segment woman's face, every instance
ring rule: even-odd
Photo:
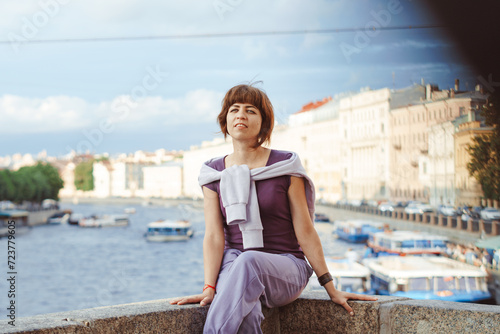
[[[261,129],[262,121],[262,117],[260,112],[254,105],[243,103],[234,103],[229,109],[226,118],[227,126],[227,130],[230,136],[235,140],[257,140]]]

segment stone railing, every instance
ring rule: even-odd
[[[498,333],[500,326],[500,306],[421,300],[380,296],[377,302],[350,301],[356,315],[352,317],[341,307],[331,302],[324,291],[303,293],[299,299],[289,305],[272,309],[264,308],[265,319],[262,324],[263,332],[271,334],[311,333],[380,333],[384,334],[395,333]],[[173,306],[166,299],[152,301],[56,313],[16,319],[15,326],[8,325],[8,320],[0,320],[0,333],[35,333],[39,334],[62,333],[201,333],[208,309],[197,305]]]
[[[400,209],[390,212],[382,212],[375,207],[365,206],[339,205],[335,204],[333,207],[340,209],[369,214],[382,216],[390,218],[408,221],[418,223],[423,225],[440,227],[458,231],[464,231],[470,233],[480,234],[484,232],[486,235],[493,236],[500,235],[500,221],[485,221],[481,219],[470,219],[467,221],[463,221],[460,216],[445,216],[435,213],[413,214],[409,214]]]

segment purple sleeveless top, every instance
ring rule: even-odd
[[[232,248],[242,251],[249,250],[256,250],[276,254],[289,253],[301,259],[305,259],[304,255],[298,243],[293,226],[288,196],[288,191],[291,181],[290,174],[278,177],[256,181],[256,188],[263,230],[264,248],[243,249],[242,236],[238,225],[227,225],[226,218],[226,212],[220,196],[220,181],[215,181],[204,186],[218,193],[223,220],[225,235],[225,249]],[[291,152],[271,150],[266,166],[288,159],[292,156]],[[224,157],[211,162],[209,166],[219,171],[225,170]]]

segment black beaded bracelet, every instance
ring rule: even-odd
[[[333,280],[333,278],[329,272],[327,272],[318,278],[319,283],[322,287],[323,286],[327,283]]]

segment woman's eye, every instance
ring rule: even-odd
[[[255,111],[250,109],[247,111],[250,113],[254,113],[255,115]]]
[[[231,113],[236,112],[238,112],[238,109],[231,109],[230,111]]]

